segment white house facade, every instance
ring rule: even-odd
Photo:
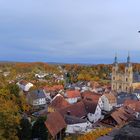
[[[44,98],[38,98],[40,99],[33,100],[31,104],[34,106],[39,106],[47,104],[46,103],[46,99]]]
[[[27,94],[26,99],[27,97],[27,101],[30,105],[35,106],[39,106],[47,104],[46,103],[46,98],[45,94],[43,90],[37,90],[33,91]]]
[[[26,92],[29,91],[30,88],[34,86],[32,85],[34,84],[30,83],[23,84],[19,82],[17,84],[21,90],[26,91]]]
[[[92,113],[88,113],[87,116],[89,121],[94,123],[98,121],[100,118],[101,120],[101,108],[98,106],[100,105],[98,105],[94,114]]]
[[[107,111],[111,111],[113,108],[114,107],[118,106],[117,105],[117,100],[116,100],[114,95],[108,94],[104,94],[106,95],[102,95],[101,98],[103,105],[103,106],[102,110]]]
[[[74,124],[68,124],[66,128],[66,131],[64,131],[68,134],[73,134],[77,133],[81,134],[89,132],[92,130],[92,124],[91,123],[87,121],[87,122],[80,123]]]
[[[93,111],[90,109],[92,111],[88,111],[87,117],[90,122],[94,123],[101,119],[102,117],[102,112],[103,104],[101,98],[99,98],[98,103],[93,105],[94,106]]]

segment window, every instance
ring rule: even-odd
[[[128,78],[126,78],[126,82],[128,82]]]
[[[115,80],[115,77],[113,77],[113,80]]]
[[[119,88],[120,89],[123,87],[120,85]]]

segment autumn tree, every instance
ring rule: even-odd
[[[9,90],[11,94],[12,94],[17,97],[19,97],[19,92],[20,90],[18,85],[14,84],[9,84],[8,87]]]
[[[3,88],[3,89],[0,90],[0,139],[3,140],[16,140],[18,139],[17,134],[17,128],[19,124],[20,116],[19,111],[19,107],[16,103],[15,101],[10,98],[10,94],[8,90]]]
[[[20,94],[20,90],[18,86],[19,85],[13,84],[8,84],[7,88],[9,91],[11,100],[16,101],[14,102],[18,105],[20,113],[21,112],[28,111],[29,109],[29,107],[26,101],[26,96],[25,98],[24,94]]]

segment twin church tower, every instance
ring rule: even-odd
[[[128,54],[127,61],[125,64],[125,68],[124,71],[121,71],[119,68],[118,59],[117,61],[117,56],[115,56],[115,58],[112,69],[112,76],[111,85],[112,91],[115,91],[119,93],[120,92],[126,92],[130,93],[133,89],[133,69],[132,65],[130,61],[130,57]]]

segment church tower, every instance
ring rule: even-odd
[[[112,91],[116,91],[117,93],[124,92],[130,93],[132,91],[133,79],[133,70],[132,65],[130,61],[130,55],[128,55],[127,59],[127,63],[125,65],[125,70],[123,71],[119,71],[118,61],[117,60],[117,56],[115,56],[115,58],[112,69],[112,73],[111,84]]]
[[[118,68],[118,64],[117,55],[115,55],[114,61],[112,69],[112,75],[111,80],[112,78],[111,82],[111,86],[113,91],[117,91],[117,81],[116,83],[117,79]]]
[[[124,91],[129,92],[131,92],[132,88],[133,78],[133,70],[132,65],[130,61],[130,56],[128,53],[127,62],[125,66],[125,78],[124,76],[125,80]]]

